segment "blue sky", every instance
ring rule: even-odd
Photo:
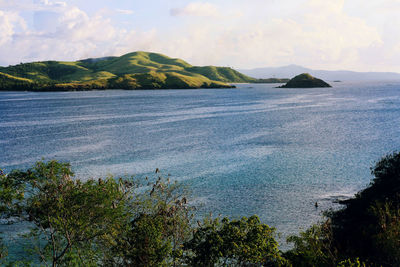
[[[159,52],[172,57],[179,57],[195,65],[209,65],[230,66],[236,68],[249,68],[295,64],[317,69],[346,69],[364,71],[400,71],[400,12],[400,0],[374,0],[370,1],[354,0],[219,0],[210,1],[172,0],[95,0],[0,0],[0,66],[23,62],[45,60],[71,60],[112,55],[120,55],[137,50]]]

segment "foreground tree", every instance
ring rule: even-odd
[[[175,182],[173,182],[158,175],[156,182],[152,184],[151,189],[141,194],[136,207],[136,212],[132,214],[129,225],[117,235],[114,241],[115,245],[110,251],[111,253],[108,258],[108,264],[116,266],[174,266],[182,264],[183,248],[183,244],[190,236],[192,228],[191,220],[193,208],[188,205],[187,198],[187,192],[184,187]]]
[[[0,171],[0,211],[2,218],[15,218],[30,224],[30,230],[24,237],[30,239],[31,251],[37,257],[32,261],[48,266],[174,266],[178,265],[201,266],[284,266],[338,266],[342,267],[383,266],[400,266],[400,153],[395,153],[381,159],[371,171],[375,177],[368,188],[358,193],[355,198],[344,201],[344,209],[328,212],[326,222],[312,227],[298,236],[289,237],[288,241],[294,243],[294,249],[282,254],[274,237],[276,231],[260,221],[257,216],[235,220],[207,219],[195,229],[191,226],[192,210],[186,198],[187,192],[179,185],[161,177],[156,170],[157,177],[144,185],[129,179],[117,179],[110,177],[103,179],[81,181],[75,177],[68,164],[55,161],[40,162],[26,171],[13,171],[7,175]],[[0,249],[0,262],[7,253],[7,249]]]
[[[265,224],[262,224],[257,216],[253,216],[249,218],[244,217],[239,220],[231,220],[224,218],[220,223],[219,219],[211,220],[206,221],[204,225],[196,229],[192,239],[185,244],[185,247],[188,251],[188,261],[191,266],[245,266],[249,265],[266,266],[285,266],[289,264],[281,255],[276,241],[274,237],[274,229]]]
[[[112,237],[126,222],[128,218],[127,204],[132,197],[132,185],[122,180],[116,180],[111,177],[104,180],[88,180],[83,182],[74,178],[68,163],[50,162],[39,162],[32,168],[25,171],[14,171],[9,174],[0,177],[0,190],[1,208],[3,213],[31,223],[30,232],[24,236],[32,241],[32,251],[38,255],[42,264],[55,266],[68,263],[78,265],[96,265],[102,257],[100,253]]]
[[[292,250],[287,251],[284,255],[294,266],[302,267],[315,266],[323,267],[324,266],[330,267],[331,266],[335,266],[338,259],[337,251],[332,244],[333,240],[332,239],[331,225],[329,220],[324,223],[314,225],[305,231],[300,233],[298,236],[294,235],[287,238],[287,243],[293,243],[294,247]]]
[[[360,192],[353,198],[342,202],[346,207],[339,211],[330,213],[330,218],[332,222],[334,240],[340,254],[346,257],[353,258],[359,257],[363,260],[367,260],[378,265],[389,266],[400,266],[400,163],[400,153],[393,153],[381,159],[370,172],[375,176],[370,185],[370,186]]]
[[[291,237],[288,241],[294,243],[294,249],[284,254],[297,266],[315,265],[320,266],[335,266],[341,261],[339,266],[400,266],[400,153],[393,153],[382,158],[371,171],[374,178],[368,187],[360,192],[353,198],[341,202],[345,208],[325,213],[328,218],[325,223],[311,227],[310,229],[296,237]]]

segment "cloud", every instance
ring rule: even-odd
[[[17,12],[26,11],[36,11],[45,10],[49,11],[52,10],[54,11],[61,10],[67,6],[67,4],[68,3],[59,1],[53,2],[46,0],[19,0],[7,1],[3,0],[3,1],[0,0],[0,9]]]
[[[0,10],[0,45],[7,43],[12,41],[16,30],[18,28],[26,29],[26,24],[25,22],[17,13],[13,12],[7,12]]]
[[[143,50],[163,53],[173,57],[182,58],[195,65],[220,65],[244,68],[298,64],[313,68],[371,70],[400,70],[400,35],[396,34],[400,25],[397,13],[389,10],[383,15],[373,13],[375,8],[381,6],[385,7],[390,0],[379,0],[381,5],[371,4],[361,10],[353,8],[355,4],[342,0],[304,0],[296,6],[287,7],[288,2],[273,2],[274,12],[270,12],[270,1],[253,0],[253,5],[236,4],[225,8],[222,15],[216,6],[206,2],[193,2],[183,7],[170,10],[170,15],[175,16],[202,17],[198,19],[188,19],[184,21],[173,19],[167,14],[154,24],[152,19],[146,22],[146,30],[140,30],[144,14],[136,14],[129,17],[129,24],[116,24],[116,9],[101,8],[90,14],[75,6],[48,1],[17,0],[12,4],[0,0],[0,37],[0,65],[39,60],[74,60],[82,58],[118,55],[138,50]],[[33,16],[27,18],[28,27],[22,16],[30,12]],[[132,14],[130,10],[119,10],[120,14]],[[240,15],[228,15],[240,11]],[[133,29],[136,21],[140,23]],[[376,23],[377,18],[382,19]]]
[[[100,12],[90,16],[82,10],[75,6],[64,5],[59,2],[52,2],[47,1],[37,1],[30,8],[33,15],[33,28],[27,29],[25,22],[16,11],[10,11],[8,12],[0,11],[0,65],[6,65],[21,62],[47,60],[74,60],[87,57],[107,56],[118,51],[132,49],[143,46],[145,39],[146,43],[153,35],[145,32],[138,32],[117,27],[113,24],[110,18],[104,17]],[[21,1],[15,4],[20,4],[25,1]]]
[[[40,1],[35,1],[36,3],[46,6],[64,7],[68,6],[67,5],[66,2],[56,1],[57,2],[52,2],[48,0],[38,0]]]
[[[222,22],[217,25],[212,21],[203,21],[175,30],[180,32],[179,37],[173,34],[174,38],[165,43],[163,50],[170,55],[190,59],[191,63],[202,65],[206,64],[227,65],[241,68],[245,68],[282,65],[295,63],[318,68],[334,68],[331,66],[341,66],[341,68],[358,68],[361,56],[360,51],[378,45],[382,43],[381,37],[377,29],[366,24],[365,20],[347,15],[343,9],[344,1],[332,0],[319,1],[315,0],[308,0],[301,8],[291,15],[284,18],[275,17],[271,15],[262,19],[241,21],[230,23],[232,21]]]
[[[128,15],[134,14],[134,11],[133,10],[123,9],[115,9],[115,11],[121,14]]]
[[[207,17],[215,17],[219,16],[219,12],[217,7],[214,5],[210,3],[204,2],[193,2],[189,4],[182,8],[174,8],[170,10],[170,15],[173,16],[188,16]]]

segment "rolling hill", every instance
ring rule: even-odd
[[[161,89],[212,88],[228,88],[235,87],[228,83],[241,83],[256,82],[256,80],[230,68],[224,67],[206,66],[202,67],[194,66],[180,59],[171,58],[161,54],[138,51],[118,57],[91,58],[73,62],[49,61],[27,63],[6,67],[0,67],[0,90],[80,90],[103,89]]]

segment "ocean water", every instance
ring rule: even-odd
[[[173,178],[190,186],[192,203],[199,205],[199,214],[213,213],[234,218],[256,214],[266,223],[275,227],[284,237],[300,230],[321,219],[321,211],[334,206],[333,199],[351,196],[371,181],[370,167],[384,155],[400,149],[400,82],[354,83],[333,83],[334,88],[300,89],[279,89],[270,84],[239,85],[236,89],[123,91],[57,92],[0,92],[0,168],[10,171],[15,168],[27,168],[39,159],[70,161],[77,176],[83,178],[104,176],[108,174],[145,176],[159,168],[165,175],[170,174]],[[316,201],[320,204],[318,210],[313,206]]]

